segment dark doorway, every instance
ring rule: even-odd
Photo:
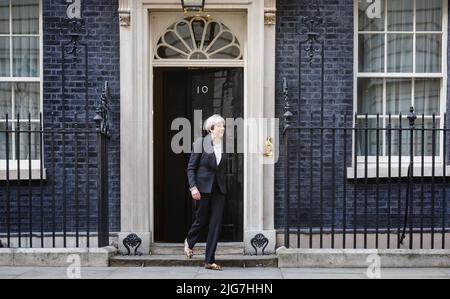
[[[176,68],[154,68],[154,196],[155,242],[182,243],[192,222],[193,206],[186,175],[186,168],[190,154],[175,154],[171,149],[171,142],[173,137],[179,131],[171,131],[172,120],[182,117],[188,119],[193,124],[195,110],[202,110],[202,121],[214,114],[219,114],[226,118],[243,118],[243,68],[204,68],[198,69]],[[227,183],[228,187],[221,242],[241,242],[243,238],[243,154],[235,153],[228,155],[227,166]],[[235,140],[239,131],[235,130]],[[205,241],[205,234],[201,242]]]

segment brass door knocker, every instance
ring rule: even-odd
[[[268,137],[265,143],[264,157],[272,157],[273,155],[273,142],[272,137]]]

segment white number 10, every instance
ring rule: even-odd
[[[203,87],[197,86],[197,94],[204,93],[202,94],[207,94],[209,90],[210,89],[206,86],[201,86]]]

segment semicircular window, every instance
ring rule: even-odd
[[[209,20],[203,18],[186,18],[170,26],[160,38],[158,42],[155,54],[155,58],[159,60],[174,59],[189,59],[198,60],[221,59],[232,59],[237,60],[242,59],[242,54],[240,44],[235,35],[223,24],[213,20]]]

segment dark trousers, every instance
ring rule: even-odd
[[[187,241],[190,249],[193,249],[200,236],[201,230],[209,224],[206,248],[206,252],[205,259],[206,263],[215,263],[215,254],[221,230],[223,214],[225,202],[225,195],[220,192],[220,188],[215,181],[212,193],[208,194],[201,194],[201,200],[195,202],[195,210],[194,221],[187,236]]]

